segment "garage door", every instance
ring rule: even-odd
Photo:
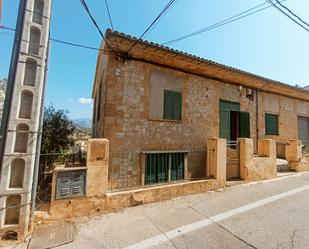
[[[300,140],[302,140],[302,143],[305,145],[309,145],[309,118],[303,117],[298,117],[298,135]]]

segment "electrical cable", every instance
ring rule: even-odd
[[[298,22],[294,19],[288,14],[285,12],[279,7],[271,0],[264,0],[267,1],[269,3],[275,8],[291,20],[298,25],[304,29],[309,32],[309,29],[304,26],[300,23]]]
[[[309,28],[309,24],[296,14],[293,12],[287,7],[280,2],[281,1],[276,0],[277,4],[278,4],[283,8],[285,9],[291,14],[304,24],[308,26]]]
[[[255,14],[264,10],[273,7],[267,3],[263,3],[241,12],[235,15],[218,22],[204,28],[200,29],[196,31],[169,41],[163,43],[163,45],[169,45],[188,38],[211,30],[222,26],[231,23],[249,16]],[[286,0],[282,0],[281,2],[288,1]],[[264,7],[262,7],[266,5],[268,6]]]
[[[108,42],[100,28],[97,23],[90,11],[85,1],[86,0],[80,0],[80,1],[88,15],[92,21],[98,31],[108,47],[117,54],[117,53],[114,49]]]
[[[49,40],[54,42],[59,43],[76,47],[84,48],[86,49],[100,51],[107,52],[107,50],[105,49],[103,49],[92,47],[85,45],[77,43],[75,43],[58,39],[52,38],[49,39]],[[16,32],[15,31],[15,29],[4,26],[0,26],[0,29],[4,29],[12,31]],[[23,41],[31,43],[31,42],[27,40],[23,40]],[[1,34],[10,35],[9,33],[8,33],[3,33]]]
[[[108,15],[110,24],[113,32],[115,31],[111,16],[107,0],[105,0],[105,5]],[[117,46],[118,50],[120,50],[120,48],[116,38],[113,36]]]
[[[154,20],[147,28],[142,34],[133,44],[129,49],[127,52],[128,55],[129,53],[143,37],[149,34],[149,33],[156,24],[161,17],[165,15],[165,14],[173,5],[177,0],[170,0],[159,14]]]

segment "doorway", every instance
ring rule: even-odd
[[[236,102],[232,102],[220,100],[220,104],[219,129],[219,134],[220,138],[225,138],[227,141],[227,154],[226,177],[228,180],[238,178],[240,177],[239,160],[239,153],[237,140],[239,137],[243,137],[250,138],[250,114],[246,112],[240,112],[240,104]]]
[[[304,145],[303,149],[303,153],[308,153],[309,151],[309,119],[308,117],[304,117],[298,116],[298,139],[301,140],[303,145]]]
[[[220,100],[220,104],[219,127],[219,137],[226,139],[228,144],[231,143],[235,143],[239,137],[250,138],[250,114],[247,112],[240,112],[240,104],[236,102],[232,102]]]

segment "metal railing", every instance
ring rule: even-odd
[[[78,152],[64,153],[49,153],[41,154],[40,157],[40,166],[44,166],[45,170],[44,171],[45,173],[52,172],[57,165],[63,165],[66,167],[79,167],[86,166],[86,164],[87,152],[79,151]]]
[[[233,149],[237,149],[238,145],[238,141],[227,141],[227,148]]]

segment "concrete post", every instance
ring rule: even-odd
[[[248,138],[239,138],[240,162],[240,178],[247,181],[253,181],[257,180],[268,179],[276,177],[277,172],[276,159],[276,144],[274,140],[266,139],[262,139],[258,141],[258,156],[254,156],[253,151],[253,140]]]
[[[301,160],[302,156],[302,144],[301,140],[291,139],[290,141],[289,139],[286,145],[286,160],[288,161],[292,161],[297,162]]]
[[[32,187],[36,187],[36,175],[35,165],[36,155],[39,151],[38,146],[41,146],[38,142],[44,95],[46,72],[48,57],[49,31],[50,27],[51,5],[52,0],[46,0],[42,1],[34,0],[25,0],[20,2],[25,4],[24,9],[27,10],[24,15],[19,17],[19,23],[22,26],[17,25],[17,33],[21,33],[20,37],[16,36],[19,42],[15,42],[14,51],[19,51],[13,57],[17,57],[17,61],[16,65],[12,64],[14,70],[10,70],[9,93],[5,105],[4,118],[5,128],[2,127],[3,136],[2,145],[2,157],[0,181],[0,229],[4,232],[9,231],[13,231],[17,232],[19,237],[27,236],[29,231],[31,206],[35,206],[31,202],[35,200],[35,192]],[[15,50],[17,45],[19,48]]]
[[[276,158],[276,142],[274,140],[268,139],[260,139],[258,142],[258,156],[263,157],[265,157]]]
[[[248,169],[248,162],[252,161],[253,159],[253,140],[248,138],[240,138],[238,139],[239,145],[239,158],[240,174],[240,178],[246,180],[249,174]]]
[[[89,139],[88,142],[87,166],[86,192],[88,197],[93,196],[104,196],[106,193],[108,185],[108,176],[109,154],[109,140],[105,139]]]
[[[218,180],[226,180],[226,141],[225,139],[215,138],[208,138],[207,141],[207,176],[211,176],[217,179]]]

